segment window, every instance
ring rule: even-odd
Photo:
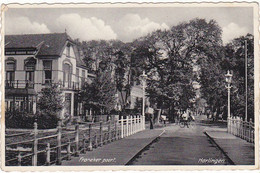
[[[76,72],[76,82],[79,83],[79,69],[77,67]]]
[[[10,57],[6,60],[5,68],[6,66],[6,86],[8,87],[12,87],[14,83],[15,77],[16,62],[14,58]]]
[[[65,63],[63,66],[63,83],[64,87],[66,87],[70,88],[71,86],[72,73],[72,69],[70,64]]]
[[[50,60],[45,60],[47,61],[43,61],[43,71],[44,71],[43,73],[44,77],[43,77],[45,85],[46,84],[47,84],[51,83],[52,79],[52,61]]]
[[[28,83],[28,87],[32,87],[34,80],[34,71],[26,71],[26,80]]]
[[[66,56],[69,57],[70,57],[70,45],[67,45],[66,48]]]
[[[33,57],[30,57],[24,60],[24,62],[25,67],[24,67],[26,72],[26,76],[25,76],[27,87],[33,87],[34,79],[34,73],[35,69],[36,61]]]
[[[6,64],[6,71],[15,71],[15,62],[13,61],[8,61]]]
[[[85,70],[82,70],[82,82],[84,85],[86,76],[85,74]]]
[[[32,113],[33,113],[33,105],[34,103],[33,96],[29,96],[28,99],[28,104],[27,102],[28,106],[27,104],[28,107],[26,108],[27,110],[27,112]]]
[[[71,93],[65,93],[65,114],[71,115]]]
[[[9,83],[10,80],[10,82],[15,80],[15,72],[13,71],[7,71],[6,74],[6,79]]]
[[[25,71],[35,71],[35,62],[31,61],[29,61],[25,63]]]
[[[25,98],[23,97],[15,97],[15,110],[22,112],[25,110]]]

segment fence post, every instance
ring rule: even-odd
[[[121,138],[125,137],[124,136],[124,130],[123,119],[123,115],[121,118],[121,122],[120,120],[121,124]]]
[[[83,153],[86,153],[86,134],[83,134]]]
[[[131,134],[134,134],[134,116],[131,116]]]
[[[252,118],[250,118],[249,123],[249,142],[252,142],[252,138],[251,140],[252,136],[251,132],[252,130]]]
[[[67,160],[71,160],[71,143],[69,139],[67,147]]]
[[[117,120],[115,120],[115,140],[119,139],[118,138],[118,133],[117,124]]]
[[[136,115],[135,124],[135,133],[139,132],[138,131],[138,115]]]
[[[142,131],[142,120],[141,115],[139,116],[140,122],[140,127],[139,131]]]
[[[237,133],[238,138],[240,134],[240,117],[237,117],[237,130],[238,128]]]
[[[136,119],[136,132],[139,132],[139,116],[137,114]]]
[[[243,119],[244,118],[240,117],[240,136],[242,139],[243,127]]]
[[[137,132],[139,132],[139,116],[137,116],[136,121],[137,121],[136,126],[137,124],[136,131]]]
[[[18,160],[18,166],[19,166],[23,165],[21,164],[22,160],[21,153],[19,150],[17,158]]]
[[[57,132],[58,133],[57,136],[57,159],[56,163],[57,165],[61,165],[61,129],[62,131],[61,126],[61,121],[58,121]]]
[[[230,133],[230,119],[231,118],[227,117],[227,123],[228,129],[228,133]]]
[[[132,132],[133,127],[132,124],[132,116],[130,116],[130,130],[129,135],[130,135],[134,134]]]
[[[77,120],[75,127],[75,146],[76,144],[75,149],[75,156],[78,157],[79,155],[79,124]]]
[[[97,133],[95,133],[95,146],[93,147],[97,148],[98,146],[98,140]]]
[[[230,122],[231,126],[231,134],[233,134],[233,117],[230,117],[230,120],[231,124]]]
[[[47,143],[46,150],[46,165],[49,166],[50,164],[50,143]]]
[[[238,117],[236,115],[235,120],[236,128],[235,135],[238,136],[238,127],[239,123],[238,125],[239,121],[238,123]]]
[[[245,139],[245,121],[243,121],[242,128],[243,128],[242,131],[242,139]]]
[[[93,150],[92,143],[91,131],[92,129],[91,130],[92,126],[92,123],[90,123],[89,126],[89,143],[88,150],[91,151]]]
[[[145,130],[145,116],[142,116],[143,120],[143,130]]]
[[[233,134],[236,135],[236,117],[233,117],[234,126],[234,130]]]
[[[229,133],[231,133],[231,118],[229,117],[227,117],[229,129]]]
[[[128,118],[130,117],[126,116],[126,136],[129,136],[129,122]]]
[[[101,120],[100,125],[100,146],[104,145],[103,144],[103,126],[101,125],[103,125]]]
[[[237,125],[236,116],[235,118],[234,116],[234,134],[236,137]]]
[[[139,124],[138,127],[138,131],[141,131],[141,125],[142,127],[141,120],[141,116],[140,114],[138,120]]]
[[[141,114],[140,116],[140,131],[144,130],[143,129],[143,118]]]
[[[111,120],[109,120],[108,123],[108,142],[111,142],[111,135],[112,137],[111,130]]]
[[[132,134],[136,133],[135,132],[135,116],[133,115],[131,119],[132,129]]]
[[[240,138],[240,130],[241,124],[240,126],[241,122],[240,124],[241,120],[240,117],[237,117],[238,121],[238,135]]]
[[[37,136],[38,132],[37,127],[37,122],[34,122],[34,139],[33,150],[32,165],[33,166],[37,166],[37,159],[38,145],[38,141]]]

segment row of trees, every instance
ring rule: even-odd
[[[232,92],[231,99],[232,111],[234,115],[244,116],[245,106],[245,62],[245,50],[244,43],[246,39],[248,43],[248,107],[249,117],[253,117],[254,113],[253,65],[253,36],[249,34],[235,39],[224,46],[222,42],[222,31],[218,24],[213,20],[207,21],[204,19],[194,19],[188,22],[184,22],[173,27],[169,30],[160,30],[153,32],[130,43],[125,43],[116,40],[108,41],[93,41],[78,43],[83,49],[85,57],[85,61],[92,70],[96,73],[97,77],[92,84],[86,84],[85,88],[82,92],[84,102],[90,106],[94,104],[102,106],[109,112],[114,108],[114,96],[118,91],[123,112],[128,104],[127,99],[130,95],[131,87],[135,84],[139,84],[141,74],[145,71],[148,76],[147,85],[147,95],[152,107],[169,110],[169,114],[173,115],[177,110],[196,109],[201,100],[205,100],[206,104],[199,106],[204,106],[208,111],[226,114],[227,96],[227,92],[225,88],[225,75],[227,70],[231,70],[233,74]]]

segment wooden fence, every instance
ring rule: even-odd
[[[89,151],[113,141],[123,138],[136,133],[145,129],[145,120],[143,116],[128,116],[116,121],[101,122],[95,123],[85,123],[80,125],[78,122],[75,124],[74,128],[62,128],[59,121],[57,128],[51,131],[39,131],[37,128],[37,123],[34,123],[34,129],[31,134],[26,134],[32,138],[27,140],[16,142],[6,143],[5,149],[6,161],[5,159],[6,166],[26,166],[30,165],[35,166],[56,164],[57,165],[61,165],[63,160],[70,160],[72,156],[79,156],[79,154]],[[27,133],[22,133],[24,135]],[[7,137],[11,137],[10,135]],[[14,137],[17,135],[13,135]]]
[[[254,132],[255,132],[254,128],[254,124],[251,118],[249,122],[247,121],[243,121],[242,117],[230,117],[232,118],[228,118],[227,125],[228,123],[228,133],[232,134],[243,139],[244,139],[249,142],[254,143]]]

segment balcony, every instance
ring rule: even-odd
[[[49,86],[47,85],[57,84],[61,89],[68,90],[77,90],[81,89],[79,82],[66,82],[68,81],[64,82],[59,81],[61,82],[54,82],[54,80],[46,79],[45,78],[45,82],[41,85]]]
[[[5,89],[34,89],[34,85],[38,83],[36,83],[26,80],[16,80],[12,81],[8,80],[5,80]],[[64,82],[60,83],[55,83],[60,85],[61,89],[68,90],[75,90],[77,91],[81,89],[80,83],[78,82]],[[47,86],[50,85],[55,84],[53,80],[45,80],[45,81],[46,82],[41,84]],[[39,82],[38,84],[40,84]]]
[[[35,88],[34,87],[34,82],[26,80],[15,80],[13,81],[9,80],[5,80],[5,89],[28,89],[26,88],[31,89]]]
[[[75,90],[80,90],[81,88],[80,83],[78,82],[63,82],[61,87],[63,88],[61,89]]]

